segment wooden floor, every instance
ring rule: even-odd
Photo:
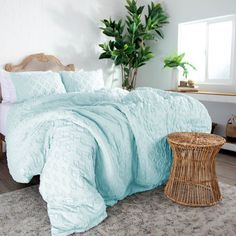
[[[216,168],[217,176],[220,182],[236,186],[236,153],[232,152],[228,153],[223,152],[225,153],[219,153],[217,158],[216,161]]]
[[[7,162],[5,156],[4,158],[0,160],[0,194],[3,193],[12,191],[23,188],[39,183],[39,178],[38,176],[34,177],[30,184],[20,184],[15,182],[12,178],[10,174],[7,166]]]
[[[227,184],[236,186],[236,153],[220,153],[218,155],[216,163],[217,174],[219,181]],[[39,183],[39,179],[40,178],[36,177],[32,180],[30,184],[26,185],[27,184],[19,184],[14,181],[9,173],[8,166],[7,168],[6,158],[4,158],[0,160],[0,193],[3,193],[8,192],[27,187],[28,186],[33,185]]]

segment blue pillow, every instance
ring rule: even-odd
[[[98,90],[104,88],[104,83],[103,74],[102,70],[92,71],[87,71],[82,70],[74,72],[65,71],[61,72],[62,80],[63,83],[67,92],[80,92],[93,91]]]
[[[65,88],[61,80],[60,74],[55,72],[48,71],[44,72],[7,72],[3,71],[0,73],[1,85],[3,101],[8,102],[21,102],[29,99],[47,95],[55,94],[66,93]]]

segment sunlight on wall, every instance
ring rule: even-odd
[[[100,51],[98,44],[104,40],[99,28],[101,24],[100,20],[111,16],[115,18],[122,15],[124,10],[124,6],[123,1],[117,0],[95,0],[91,1],[77,0],[63,0],[57,1],[39,0],[35,1],[29,0],[0,0],[0,26],[1,30],[0,45],[0,65],[2,66],[9,62],[18,63],[26,56],[30,54],[42,52],[55,55],[61,59],[63,63],[67,64],[71,63],[75,64],[78,69],[94,70],[102,68],[107,79],[107,83],[110,84],[114,75],[114,69],[111,62],[106,60],[98,60]]]

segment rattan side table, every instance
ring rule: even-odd
[[[164,191],[166,196],[173,201],[180,204],[190,206],[209,206],[215,204],[222,199],[215,171],[215,158],[223,144],[225,143],[225,139],[219,136],[205,133],[187,132],[178,132],[168,135],[168,141],[171,146],[173,152],[174,158],[171,173],[167,184]]]

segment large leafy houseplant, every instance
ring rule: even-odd
[[[168,23],[168,17],[160,4],[151,2],[148,6],[148,10],[146,15],[143,13],[145,6],[137,6],[137,2],[134,0],[127,0],[126,9],[129,11],[125,21],[121,20],[116,21],[109,19],[110,20],[105,19],[102,21],[104,25],[101,29],[106,36],[114,38],[107,43],[99,44],[103,51],[98,59],[112,59],[117,66],[120,65],[122,73],[122,87],[130,90],[135,88],[138,68],[146,64],[147,61],[154,57],[149,46],[146,45],[146,42],[152,40],[156,40],[164,37],[162,30],[163,26]]]

